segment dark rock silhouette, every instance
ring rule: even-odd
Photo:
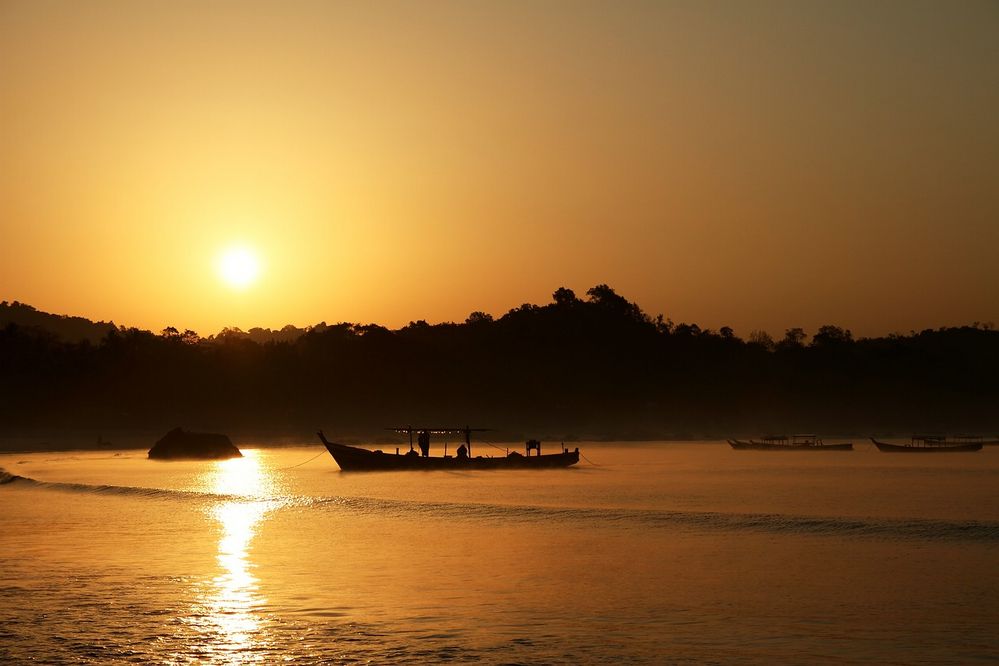
[[[149,450],[148,457],[152,459],[212,459],[216,460],[241,457],[241,453],[226,435],[211,433],[199,433],[187,432],[178,427],[170,431]]]

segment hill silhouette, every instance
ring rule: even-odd
[[[381,427],[410,422],[489,425],[499,437],[654,438],[797,431],[840,433],[939,431],[999,432],[999,332],[979,324],[857,340],[848,330],[829,324],[809,336],[801,328],[789,328],[778,340],[760,331],[743,340],[726,327],[715,331],[650,315],[606,285],[597,285],[580,298],[571,289],[559,288],[547,305],[525,304],[498,318],[475,311],[462,323],[413,322],[395,331],[375,324],[323,323],[303,329],[228,329],[206,338],[170,327],[159,333],[44,314],[22,304],[5,305],[3,311],[32,315],[0,327],[0,428],[5,432],[43,432],[50,429],[163,430],[175,424],[226,432],[309,436],[317,426],[339,433],[384,437]],[[48,326],[68,331],[58,337]]]
[[[29,305],[15,301],[11,302],[3,301],[0,305],[0,329],[11,324],[47,333],[62,341],[71,342],[87,341],[91,343],[97,343],[116,327],[113,322],[94,322],[83,317],[52,314],[40,311]]]

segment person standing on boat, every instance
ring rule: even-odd
[[[428,430],[421,430],[418,436],[418,444],[421,451],[423,457],[429,457],[430,441],[430,436]]]
[[[468,459],[468,450],[465,444],[463,444],[458,447],[457,452],[457,459],[462,460]]]

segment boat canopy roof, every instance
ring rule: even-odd
[[[408,434],[422,432],[426,431],[430,434],[463,434],[467,432],[482,432],[492,430],[488,428],[454,427],[434,427],[412,426],[399,426],[395,427],[389,427],[385,429],[404,434]]]

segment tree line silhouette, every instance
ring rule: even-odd
[[[777,340],[758,330],[743,340],[727,326],[716,331],[649,315],[607,285],[597,285],[582,298],[563,286],[546,305],[525,304],[498,318],[474,311],[464,323],[429,324],[421,319],[394,331],[376,324],[324,323],[303,329],[228,329],[204,339],[192,330],[164,329],[161,333],[45,314],[21,303],[0,304],[0,432],[44,432],[47,428],[164,431],[176,425],[232,432],[309,437],[315,428],[362,437],[381,436],[383,426],[409,423],[470,424],[496,428],[496,437],[601,438],[719,437],[741,433],[812,431],[823,433],[999,432],[999,332],[982,324],[857,339],[848,330],[829,324],[810,337],[800,328],[790,328]]]

